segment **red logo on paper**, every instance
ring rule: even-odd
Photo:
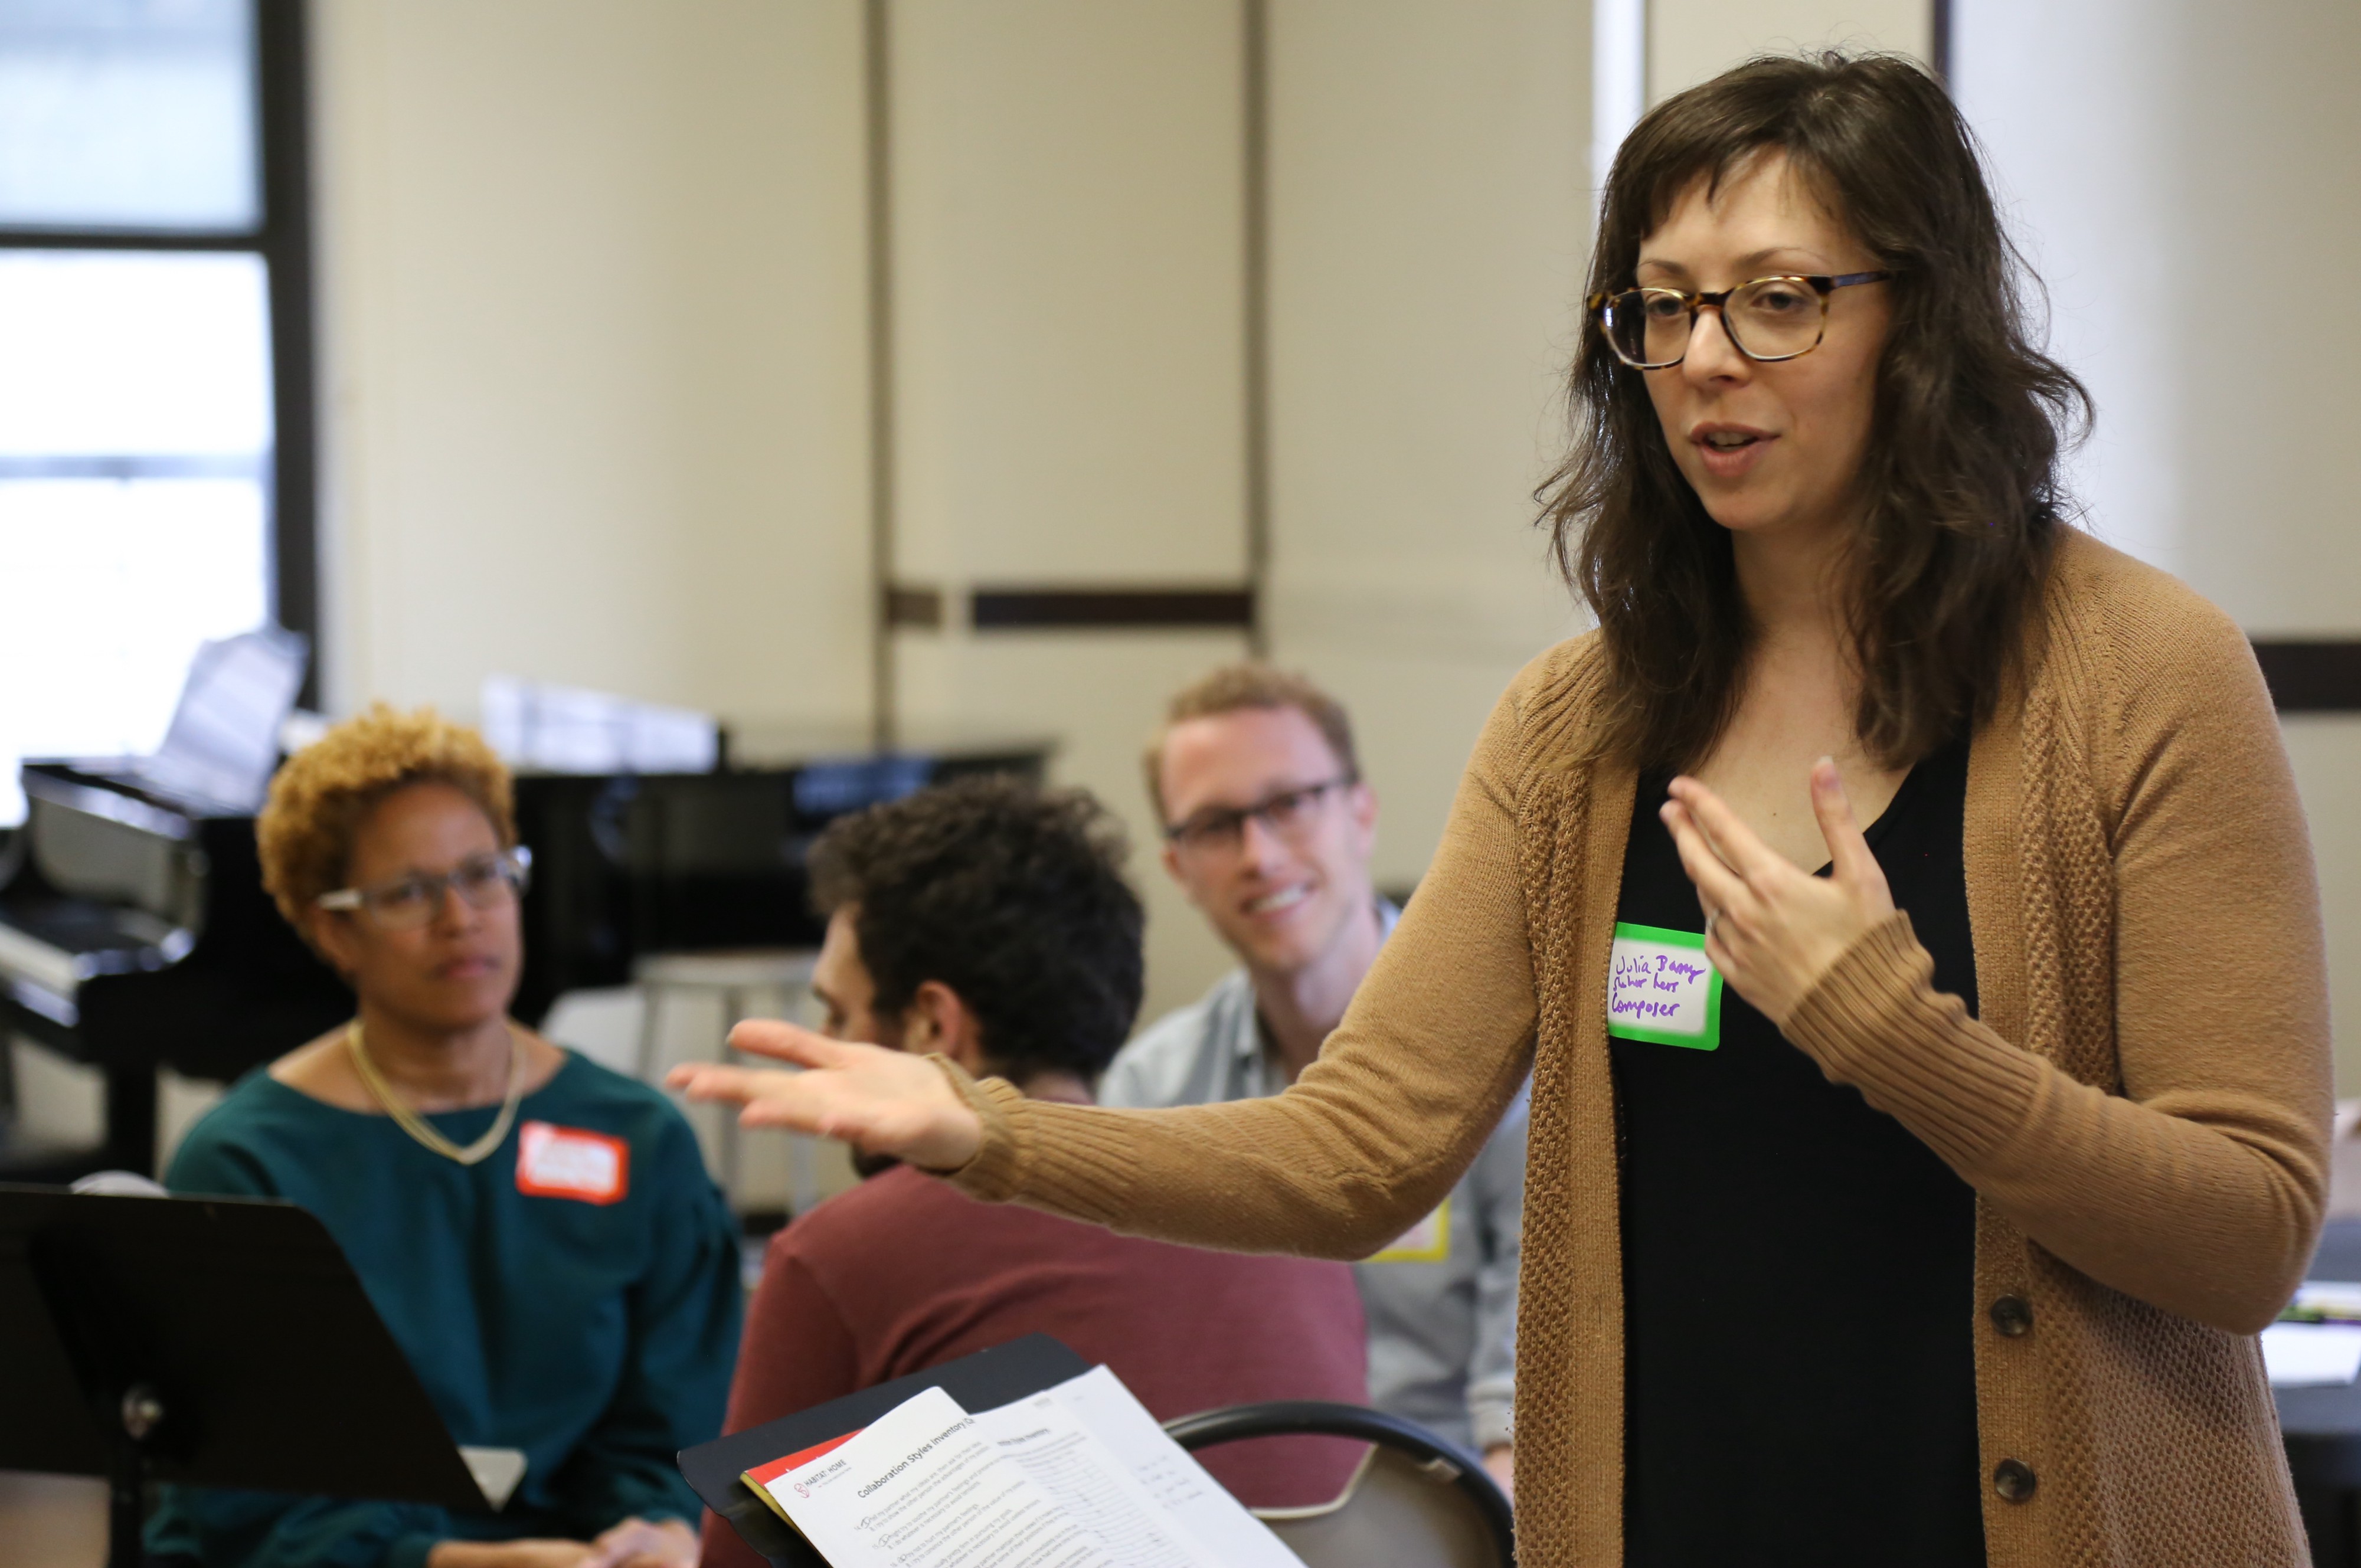
[[[531,1196],[568,1199],[598,1204],[619,1202],[628,1192],[629,1146],[622,1140],[601,1134],[529,1120],[521,1125],[517,1166],[518,1190]]]
[[[757,1485],[765,1486],[790,1472],[826,1455],[860,1435],[862,1428],[791,1453],[742,1473],[741,1478]],[[802,1484],[795,1484],[798,1496],[808,1497],[808,1492]]]

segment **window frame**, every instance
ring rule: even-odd
[[[266,265],[273,429],[265,499],[269,520],[269,602],[277,623],[307,638],[313,651],[297,702],[306,707],[317,707],[321,648],[310,124],[305,0],[253,0],[261,218],[258,227],[243,230],[0,225],[0,249],[239,253],[259,255]]]

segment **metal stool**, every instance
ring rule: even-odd
[[[724,1026],[713,1044],[714,1059],[729,1060],[726,1034],[737,1022],[757,1014],[757,998],[784,993],[789,1016],[800,1010],[801,1000],[808,996],[817,953],[808,949],[748,949],[727,951],[650,955],[634,965],[634,981],[642,992],[643,1006],[634,1064],[636,1077],[652,1082],[657,1074],[664,1001],[678,997],[718,1002]],[[809,1140],[797,1138],[789,1145],[790,1211],[799,1212],[816,1199],[818,1180]],[[736,1117],[725,1115],[720,1122],[719,1154],[722,1189],[735,1207],[740,1187],[740,1129]]]
[[[1228,1442],[1271,1436],[1321,1435],[1359,1440],[1371,1445],[1341,1496],[1329,1503],[1309,1507],[1253,1510],[1311,1568],[1513,1568],[1512,1505],[1478,1460],[1411,1421],[1363,1407],[1317,1401],[1276,1401],[1209,1411],[1165,1422],[1165,1430],[1182,1448],[1193,1451]]]

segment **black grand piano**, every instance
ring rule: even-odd
[[[259,658],[225,661],[207,645],[181,710],[223,707],[222,685],[237,683],[248,735],[281,685],[258,767],[248,742],[247,784],[188,765],[190,740],[220,740],[179,718],[156,759],[25,762],[27,819],[0,855],[0,1031],[19,1032],[104,1073],[106,1130],[99,1146],[64,1149],[0,1143],[0,1180],[64,1181],[102,1168],[149,1172],[156,1161],[158,1069],[227,1081],[349,1017],[350,992],[295,937],[262,890],[252,825],[294,681],[282,676],[255,699]],[[961,773],[1006,771],[1038,779],[1048,751],[1040,744],[963,744],[879,754],[817,748],[757,767],[655,774],[520,773],[516,781],[519,837],[534,850],[533,882],[522,911],[526,958],[515,1013],[534,1025],[567,990],[630,984],[639,959],[659,953],[817,946],[822,931],[808,907],[804,856],[816,834],[838,816]]]

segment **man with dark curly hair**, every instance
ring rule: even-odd
[[[772,1244],[749,1316],[726,1426],[733,1431],[1035,1332],[1046,1332],[1116,1373],[1159,1420],[1257,1399],[1366,1400],[1363,1317],[1347,1266],[1313,1260],[1202,1252],[1125,1236],[1036,1211],[979,1202],[915,1168],[891,1167],[794,1221]],[[815,901],[829,918],[814,980],[832,1036],[946,1057],[973,1074],[1001,1076],[1036,1098],[1089,1103],[1092,1081],[1127,1036],[1142,995],[1142,908],[1119,871],[1124,849],[1117,826],[1089,796],[995,777],[960,780],[837,822],[810,857]],[[1207,1467],[1249,1504],[1305,1504],[1340,1492],[1354,1456],[1315,1440],[1210,1452]],[[760,1563],[724,1523],[707,1519],[706,1565]]]
[[[816,843],[809,861],[814,900],[831,918],[813,981],[836,1033],[949,1056],[972,1070],[987,1069],[1038,1098],[1088,1102],[1091,1084],[1131,1028],[1143,993],[1143,909],[1118,869],[1126,852],[1119,827],[1085,793],[1034,791],[1008,778],[962,780],[838,824]]]

